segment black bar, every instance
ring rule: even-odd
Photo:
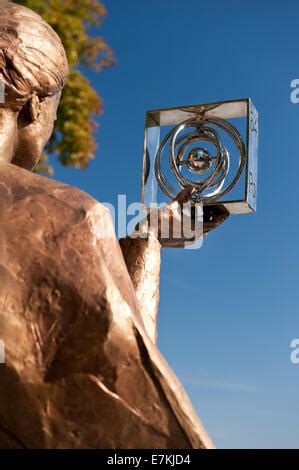
[[[140,469],[151,468],[174,468],[178,469],[183,468],[208,468],[204,465],[218,464],[222,466],[226,463],[234,463],[238,464],[238,468],[243,468],[243,466],[251,463],[268,464],[273,462],[274,465],[280,464],[284,465],[288,462],[299,464],[299,450],[188,450],[137,450],[132,450],[0,450],[0,461],[3,465],[5,459],[10,463],[22,464],[42,463],[52,464],[65,462],[68,464],[84,465],[83,470],[87,470],[89,464],[95,465],[97,469],[117,467],[120,468]]]

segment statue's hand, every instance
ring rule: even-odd
[[[188,187],[179,193],[175,200],[161,208],[153,209],[141,223],[137,227],[137,231],[141,231],[150,235],[153,235],[158,238],[163,247],[171,246],[178,247],[184,246],[187,238],[174,236],[174,227],[182,227],[183,221],[183,215],[182,210],[184,205],[190,201],[194,188]],[[203,206],[203,225],[200,230],[196,230],[196,221],[192,219],[191,228],[196,235],[186,241],[192,242],[205,235],[218,226],[230,216],[229,212],[222,204],[214,204],[213,205]],[[165,234],[161,228],[169,227],[169,233]],[[181,233],[184,233],[182,229]]]

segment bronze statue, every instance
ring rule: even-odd
[[[196,415],[184,390],[155,346],[161,242],[151,234],[144,238],[116,240],[108,210],[82,191],[28,171],[34,168],[52,131],[61,92],[68,75],[67,59],[59,37],[40,16],[21,6],[10,3],[0,3],[0,79],[5,83],[5,103],[0,106],[0,337],[5,343],[6,363],[0,365],[0,448],[211,448],[212,443]],[[204,231],[208,232],[228,217],[228,213],[219,207],[211,207],[204,214]],[[188,196],[188,191],[179,196],[179,204]]]

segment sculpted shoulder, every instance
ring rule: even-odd
[[[39,272],[40,277],[45,277],[45,273],[56,279],[63,277],[65,283],[80,284],[81,294],[84,298],[84,290],[92,291],[95,297],[101,296],[101,290],[108,280],[119,289],[133,311],[137,312],[135,296],[129,275],[126,268],[108,208],[77,188],[30,172],[10,164],[0,164],[0,258],[7,267],[7,271],[16,273],[16,266],[23,277],[29,279],[33,271],[33,263],[38,264],[34,272]],[[90,281],[86,285],[86,275]],[[26,282],[27,289],[31,282]],[[93,275],[95,279],[91,282],[90,280]]]
[[[13,201],[41,196],[41,195],[48,196],[50,205],[50,199],[56,199],[66,203],[71,207],[87,211],[96,204],[102,207],[103,211],[106,212],[106,208],[82,190],[69,185],[31,172],[11,164],[4,163],[0,163],[0,198],[2,204],[8,204]]]

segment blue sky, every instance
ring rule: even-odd
[[[299,409],[299,367],[290,363],[290,341],[299,337],[298,236],[299,106],[290,102],[290,82],[299,76],[299,5],[297,1],[272,2],[263,0],[246,2],[232,0],[207,2],[199,0],[106,0],[105,4],[109,13],[100,32],[114,49],[117,59],[116,66],[98,75],[89,74],[91,80],[104,99],[105,112],[100,121],[97,158],[85,172],[55,166],[56,178],[81,188],[102,202],[116,203],[118,194],[126,194],[130,203],[139,198],[141,187],[141,168],[145,111],[150,109],[237,98],[251,97],[259,113],[260,142],[259,151],[258,212],[254,215],[234,216],[208,237],[200,251],[165,249],[163,255],[159,320],[159,347],[185,386],[199,415],[218,448],[283,447],[299,447],[298,427]]]

